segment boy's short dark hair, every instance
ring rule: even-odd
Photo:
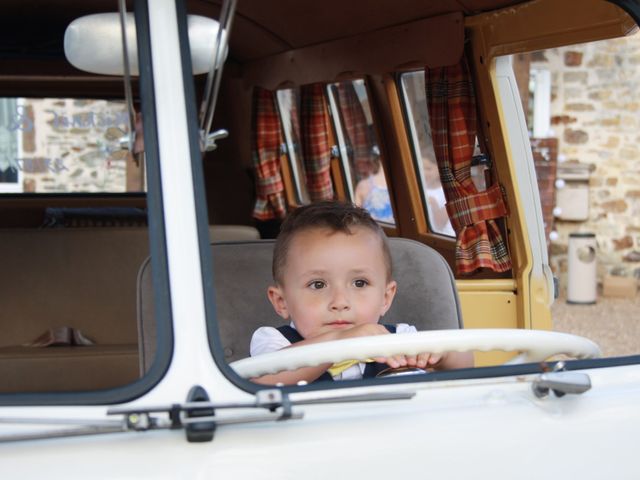
[[[383,255],[387,273],[387,279],[391,281],[392,273],[392,261],[386,235],[381,227],[371,216],[368,211],[351,203],[347,203],[331,201],[322,201],[300,207],[291,212],[285,219],[281,226],[274,248],[272,268],[273,277],[276,283],[281,285],[283,280],[283,271],[285,267],[287,256],[291,241],[298,232],[315,228],[325,228],[334,232],[341,232],[349,235],[353,234],[351,228],[360,226],[369,229],[380,238]]]

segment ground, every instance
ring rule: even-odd
[[[552,317],[555,331],[570,333],[586,337],[596,342],[602,350],[604,356],[618,356],[636,354],[640,354],[640,294],[631,299],[599,297],[595,305],[579,305],[567,304],[566,298],[557,298],[552,307]]]

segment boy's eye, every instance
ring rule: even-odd
[[[359,279],[354,281],[354,286],[358,288],[362,288],[368,285],[368,281],[363,279]]]
[[[312,281],[308,286],[313,289],[321,289],[325,287],[326,285],[327,284],[323,281],[315,280],[317,281]]]

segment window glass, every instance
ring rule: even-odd
[[[417,160],[416,164],[420,177],[423,199],[426,208],[429,227],[432,232],[448,236],[455,237],[455,233],[452,227],[445,207],[446,201],[437,166],[432,140],[427,108],[424,74],[423,70],[404,74],[400,77],[403,96],[414,155]]]
[[[640,35],[636,33],[624,37],[518,54],[508,58],[514,72],[528,127],[551,269],[558,281],[559,297],[551,306],[553,330],[589,337],[600,346],[605,357],[638,354],[639,334],[636,325],[640,310],[637,293],[637,279],[640,275],[640,238],[637,234],[640,224],[640,187],[638,135],[640,112],[638,105]]]
[[[287,154],[296,190],[297,201],[302,204],[306,204],[310,202],[306,184],[306,176],[302,153],[300,122],[300,94],[299,89],[292,88],[290,89],[282,89],[277,91],[277,99],[284,136]]]
[[[0,192],[27,193],[70,193],[81,192],[104,193],[139,192],[145,189],[141,155],[136,158],[128,153],[121,141],[128,133],[126,104],[122,101],[95,99],[49,98],[0,98]]]
[[[33,45],[63,45],[64,29],[30,29],[27,44],[5,42],[5,54],[32,66],[21,92],[21,77],[1,79],[6,90],[15,92],[0,99],[0,194],[0,249],[3,253],[0,286],[2,302],[0,346],[0,402],[11,402],[14,394],[43,393],[47,396],[33,396],[35,402],[50,402],[52,397],[70,403],[90,400],[91,395],[73,395],[78,392],[108,395],[111,401],[147,387],[136,382],[142,375],[137,314],[146,308],[154,324],[151,281],[138,276],[150,254],[145,195],[118,195],[125,192],[146,191],[142,160],[128,153],[129,122],[126,103],[122,99],[108,100],[114,85],[121,88],[121,80],[92,81],[86,73],[80,79],[69,74],[61,88],[59,77],[47,71],[35,71],[44,55],[38,52],[34,60]],[[96,43],[113,45],[109,38],[121,38],[120,22],[101,19],[101,33]],[[68,71],[68,62],[60,48],[47,57],[47,69]],[[139,83],[140,100],[154,106],[153,90]],[[61,89],[71,92],[76,88],[94,93],[82,98],[73,95],[57,96]],[[154,218],[161,216],[161,201],[148,204]],[[149,186],[151,195],[158,196],[157,181]],[[123,393],[104,391],[127,386]],[[44,93],[37,98],[29,94],[36,89]],[[147,126],[157,124],[153,112]],[[138,148],[142,150],[142,135],[138,135]],[[162,278],[164,271],[156,269],[156,277]]]
[[[387,182],[381,160],[381,153],[364,80],[355,80],[329,84],[329,99],[336,129],[336,134],[349,194],[354,203],[368,210],[374,219],[384,223],[395,224]]]
[[[18,153],[21,149],[19,143],[22,139],[13,117],[18,110],[17,100],[13,98],[0,99],[0,193],[21,191],[22,183],[22,169],[18,168]]]

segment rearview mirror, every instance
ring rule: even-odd
[[[124,66],[120,17],[118,13],[103,13],[81,17],[73,21],[66,29],[64,39],[64,49],[67,60],[75,67],[86,72],[109,75],[124,75]],[[192,60],[193,74],[207,73],[210,69],[216,46],[216,41],[219,25],[218,21],[202,16],[188,15],[188,34]],[[139,75],[135,20],[133,13],[127,13],[126,29],[128,53],[131,75]],[[227,52],[226,48],[224,53],[218,62],[218,66],[225,61]]]

